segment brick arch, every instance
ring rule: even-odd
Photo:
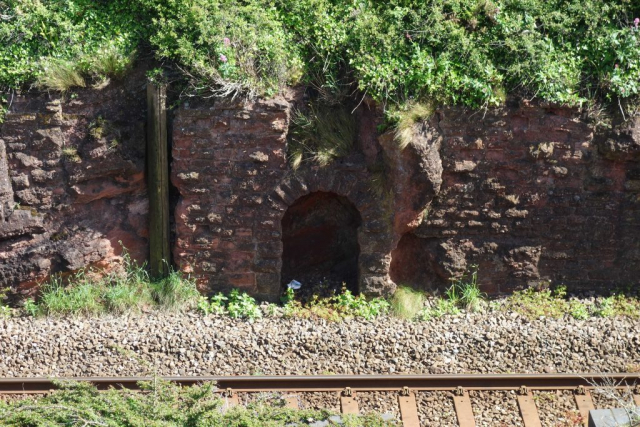
[[[379,198],[374,195],[370,188],[370,177],[365,167],[352,167],[346,168],[342,165],[329,168],[312,168],[286,176],[276,187],[268,198],[277,220],[275,222],[280,223],[288,207],[300,198],[316,192],[329,192],[348,199],[357,209],[361,217],[361,225],[358,230],[358,242],[360,246],[358,288],[361,293],[378,295],[387,292],[392,283],[389,278],[390,254],[394,245],[392,217]],[[280,266],[282,266],[282,249],[280,245]],[[277,232],[281,235],[281,227]]]

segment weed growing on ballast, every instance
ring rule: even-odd
[[[332,296],[328,298],[319,298],[316,294],[308,303],[303,304],[295,299],[295,291],[289,287],[282,298],[284,306],[283,311],[286,317],[320,318],[335,321],[339,321],[346,318],[358,317],[370,320],[386,313],[390,310],[390,306],[389,302],[382,298],[373,298],[369,299],[363,295],[355,295],[343,286],[341,293]]]
[[[253,321],[254,320],[262,317],[262,312],[256,300],[245,292],[241,292],[237,289],[233,289],[226,297],[223,293],[219,293],[209,298],[202,296],[198,302],[197,307],[200,312],[206,315],[213,314],[226,314],[233,318],[245,318]]]

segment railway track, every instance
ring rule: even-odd
[[[617,374],[548,374],[446,375],[353,375],[303,376],[167,377],[163,379],[185,386],[206,382],[215,381],[219,392],[229,405],[240,405],[239,393],[280,392],[288,395],[285,399],[287,406],[298,408],[298,400],[294,393],[335,393],[339,397],[341,410],[345,414],[359,413],[358,393],[373,392],[393,393],[397,396],[400,417],[404,427],[420,427],[416,393],[428,391],[448,392],[454,404],[458,425],[462,427],[475,427],[476,423],[469,392],[480,391],[515,391],[521,418],[525,427],[541,427],[541,422],[533,391],[570,391],[574,393],[575,406],[587,426],[588,411],[595,408],[591,393],[596,388],[605,386],[632,391],[635,403],[640,407],[640,373],[622,373]],[[52,379],[32,378],[0,378],[0,394],[34,394],[49,393],[57,388]],[[77,381],[90,382],[99,389],[115,388],[138,389],[138,382],[154,379],[149,377],[95,377],[91,378],[67,378]]]

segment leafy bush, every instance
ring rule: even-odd
[[[227,0],[197,0],[166,2],[158,2],[154,0],[140,0],[154,16],[151,40],[159,57],[177,61],[189,78],[193,89],[197,92],[211,93],[222,96],[246,93],[251,96],[260,95],[270,96],[278,92],[288,83],[295,83],[298,79],[302,61],[296,51],[296,45],[278,20],[277,11],[266,2],[257,0],[242,2]]]
[[[82,75],[117,75],[122,73],[128,64],[144,30],[144,23],[134,18],[138,10],[133,2],[118,0],[107,2],[98,2],[91,0],[44,0],[40,1],[24,0],[0,1],[0,12],[2,16],[0,28],[0,87],[20,88],[37,80],[46,88],[63,90],[72,85],[83,86]],[[110,66],[105,66],[105,58],[109,58]]]
[[[169,67],[172,61],[191,84],[193,93],[207,96],[240,93],[270,96],[281,90],[284,85],[301,81],[314,87],[322,100],[333,106],[348,94],[361,99],[365,94],[386,105],[397,106],[424,100],[434,105],[455,104],[479,107],[501,104],[508,93],[576,106],[596,100],[618,105],[638,98],[640,88],[640,30],[636,18],[640,16],[640,4],[626,0],[396,0],[384,2],[369,0],[355,2],[343,0],[174,0],[160,3],[154,0],[104,1],[82,0],[4,0],[0,2],[0,87],[17,89],[38,81],[44,86],[60,89],[81,83],[81,79],[121,75],[131,62],[133,52],[151,48]]]

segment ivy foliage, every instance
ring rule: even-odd
[[[134,51],[150,48],[158,58],[181,69],[194,92],[205,96],[238,93],[269,96],[298,81],[315,86],[322,94],[349,93],[367,94],[383,104],[402,105],[412,100],[426,100],[435,104],[458,104],[476,107],[500,104],[508,93],[569,105],[579,105],[591,100],[617,103],[640,95],[640,3],[633,0],[157,0],[0,0],[0,85],[9,88],[26,87],[61,66],[63,78],[75,85],[79,80],[67,69],[71,69],[83,78],[119,74]],[[60,89],[65,85],[47,84],[43,85]]]

